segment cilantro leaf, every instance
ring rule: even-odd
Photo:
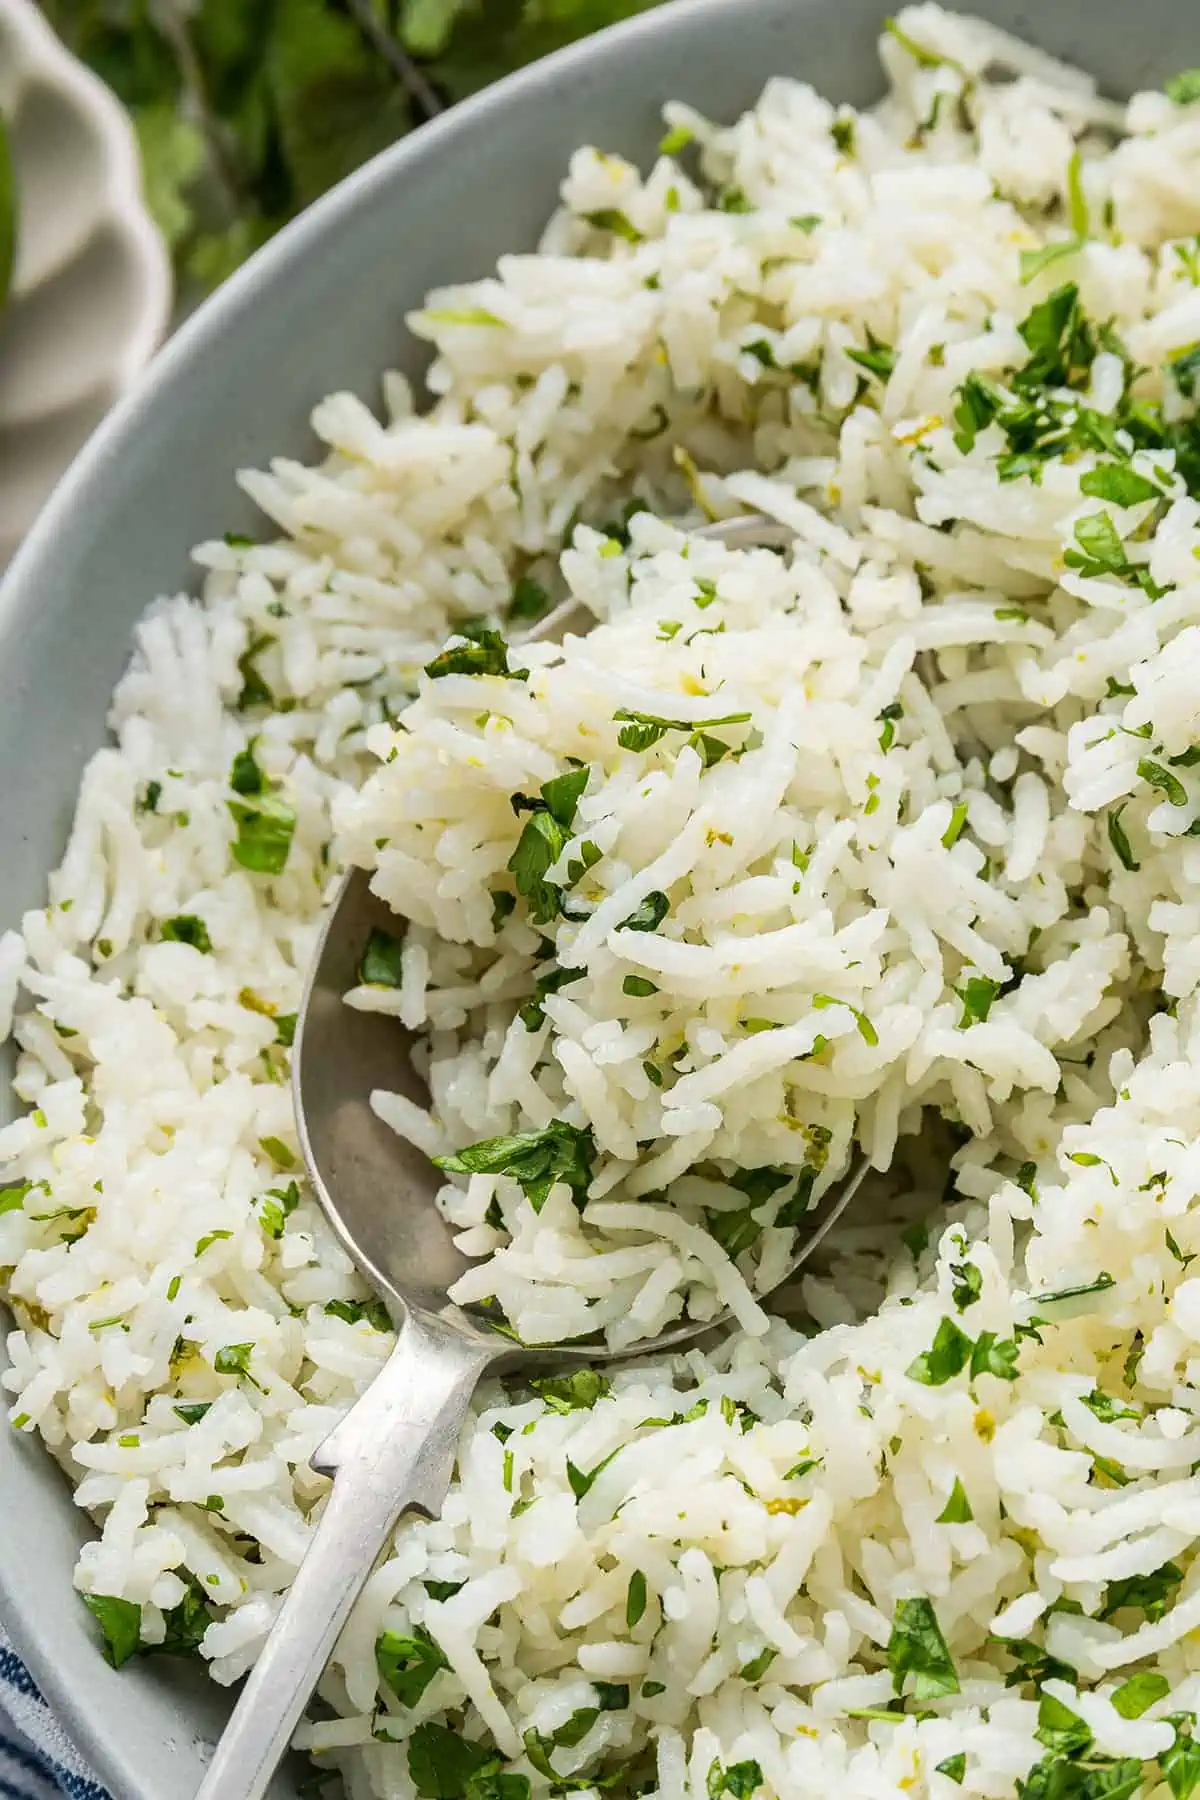
[[[987,1373],[1003,1380],[1013,1381],[1018,1378],[1018,1371],[1015,1365],[1019,1351],[1019,1343],[1015,1338],[998,1341],[994,1332],[984,1330],[979,1337],[971,1354],[970,1377],[973,1382],[980,1374]]]
[[[949,1497],[943,1510],[937,1517],[936,1522],[950,1524],[965,1523],[973,1520],[973,1511],[960,1478],[956,1477]]]
[[[450,645],[425,666],[425,672],[432,680],[452,675],[491,676],[525,679],[528,670],[513,670],[509,663],[509,646],[501,633],[493,629],[482,629],[474,636]]]
[[[649,932],[655,931],[667,916],[670,910],[670,903],[666,893],[653,889],[620,924],[618,929]]]
[[[588,1410],[611,1392],[611,1382],[598,1371],[584,1367],[567,1376],[530,1380],[531,1390],[540,1397],[552,1411],[563,1414],[578,1410]]]
[[[845,353],[850,360],[884,383],[891,377],[895,364],[895,353],[891,346],[876,338],[868,326],[866,330],[867,349],[848,348]]]
[[[272,794],[263,794],[253,801],[231,800],[226,804],[238,828],[232,850],[234,861],[254,873],[280,874],[287,862],[297,821],[297,814],[286,802]]]
[[[1200,99],[1200,69],[1192,68],[1180,72],[1166,81],[1164,85],[1164,92],[1174,104],[1182,106],[1191,104]]]
[[[1111,1697],[1113,1706],[1122,1717],[1129,1719],[1138,1718],[1168,1693],[1171,1686],[1166,1677],[1154,1671],[1142,1671],[1131,1677],[1115,1690]]]
[[[1115,1580],[1109,1583],[1100,1616],[1106,1619],[1126,1608],[1142,1611],[1150,1622],[1158,1621],[1174,1602],[1175,1591],[1183,1580],[1183,1571],[1174,1562],[1167,1562],[1151,1574],[1133,1576]]]
[[[941,1386],[958,1374],[966,1367],[973,1351],[973,1341],[948,1317],[944,1317],[939,1325],[930,1349],[917,1357],[905,1371],[909,1378],[929,1386]]]
[[[898,1600],[896,1605],[892,1629],[887,1648],[887,1658],[896,1693],[902,1692],[906,1679],[911,1676],[911,1694],[916,1701],[922,1702],[958,1693],[961,1689],[957,1673],[930,1600],[924,1596]]]
[[[1062,1755],[1081,1754],[1089,1748],[1093,1740],[1092,1731],[1081,1718],[1063,1703],[1049,1694],[1042,1694],[1039,1704],[1036,1738],[1046,1747]]]
[[[188,945],[203,953],[212,954],[211,938],[205,922],[196,915],[182,914],[162,921],[160,934],[163,941],[176,942]]]
[[[140,1604],[118,1597],[99,1594],[87,1594],[82,1596],[84,1603],[98,1621],[103,1636],[105,1658],[114,1669],[119,1669],[137,1653],[140,1645],[142,1610]]]
[[[557,1119],[542,1130],[495,1137],[467,1146],[453,1154],[433,1158],[435,1165],[448,1172],[499,1174],[511,1177],[521,1186],[535,1212],[539,1213],[555,1181],[564,1181],[571,1188],[576,1204],[582,1206],[590,1180],[595,1147],[590,1128],[579,1128]]]
[[[1141,866],[1134,856],[1126,833],[1120,822],[1125,802],[1107,814],[1106,826],[1109,843],[1122,866],[1130,872],[1137,872]]]
[[[1171,805],[1182,808],[1188,804],[1188,793],[1182,782],[1174,775],[1157,762],[1148,758],[1140,758],[1137,764],[1137,772],[1138,776],[1163,793]]]
[[[370,933],[357,972],[357,979],[361,985],[396,989],[402,985],[403,953],[403,939],[376,927]]]
[[[1160,486],[1126,465],[1120,464],[1100,465],[1083,474],[1080,480],[1080,490],[1084,495],[1124,507],[1163,498],[1163,492]]]
[[[439,1671],[450,1666],[443,1652],[424,1627],[415,1625],[410,1637],[387,1631],[377,1638],[375,1648],[376,1664],[381,1677],[403,1705],[411,1707],[417,1704]]]
[[[473,1778],[499,1767],[500,1759],[485,1745],[468,1738],[460,1732],[427,1720],[417,1727],[408,1741],[408,1770],[417,1794],[424,1800],[466,1800]]]

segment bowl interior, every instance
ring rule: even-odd
[[[378,159],[305,216],[225,288],[161,356],[149,381],[101,430],[36,527],[0,593],[0,767],[5,773],[7,854],[0,863],[0,929],[43,900],[45,876],[61,856],[82,764],[103,739],[110,692],[126,661],[133,622],[154,595],[194,585],[188,546],[225,528],[254,528],[252,511],[233,486],[234,471],[278,454],[309,455],[308,411],[325,393],[344,387],[372,396],[387,365],[418,375],[425,355],[405,334],[403,316],[433,284],[482,275],[501,252],[533,246],[572,148],[591,141],[645,161],[661,135],[660,104],[679,95],[722,120],[736,116],[775,73],[800,75],[834,98],[864,104],[880,90],[875,44],[886,0],[679,0],[506,82]],[[0,1465],[0,1612],[85,1754],[119,1800],[188,1800],[229,1702],[192,1670],[153,1660],[114,1673],[100,1660],[86,1614],[71,1589],[71,1568],[88,1526],[38,1442],[14,1436]],[[1113,92],[1126,93],[1200,59],[1195,23],[1177,0],[1144,0],[1135,15],[1122,0],[1062,0],[1038,10],[1014,0],[984,0],[973,9],[1088,68]],[[273,1791],[283,1800],[298,1790],[287,1772]]]

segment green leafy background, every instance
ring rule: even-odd
[[[658,4],[661,0],[42,0],[45,12],[69,46],[107,81],[134,116],[143,152],[148,200],[173,252],[185,303],[218,283],[287,220],[346,174],[441,108],[577,38]]]

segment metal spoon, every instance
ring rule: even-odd
[[[447,1291],[469,1266],[434,1202],[443,1179],[426,1158],[378,1119],[368,1103],[371,1090],[385,1087],[425,1104],[429,1096],[411,1061],[414,1039],[394,1018],[346,1007],[371,929],[395,927],[395,914],[371,893],[367,873],[355,869],[344,878],[324,926],[297,1022],[293,1054],[293,1084],[299,1140],[315,1192],[339,1240],[383,1300],[400,1330],[395,1347],[380,1373],[310,1460],[315,1471],[336,1478],[313,1540],[218,1745],[196,1800],[261,1800],[371,1569],[402,1513],[410,1509],[436,1516],[448,1491],[458,1439],[471,1397],[485,1370],[532,1363],[594,1366],[618,1354],[589,1341],[525,1350],[447,1299]],[[813,1210],[810,1232],[796,1250],[785,1280],[809,1257],[850,1202],[866,1171],[861,1158]],[[785,547],[793,534],[772,521],[753,516],[707,527],[704,533],[739,547]],[[682,1348],[729,1319],[680,1325],[636,1346],[639,1357]],[[565,602],[528,635],[547,640],[593,622],[585,608]]]

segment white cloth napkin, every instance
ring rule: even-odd
[[[30,1675],[0,1628],[0,1797],[4,1800],[99,1800],[111,1800],[105,1789],[97,1782],[55,1718]]]

